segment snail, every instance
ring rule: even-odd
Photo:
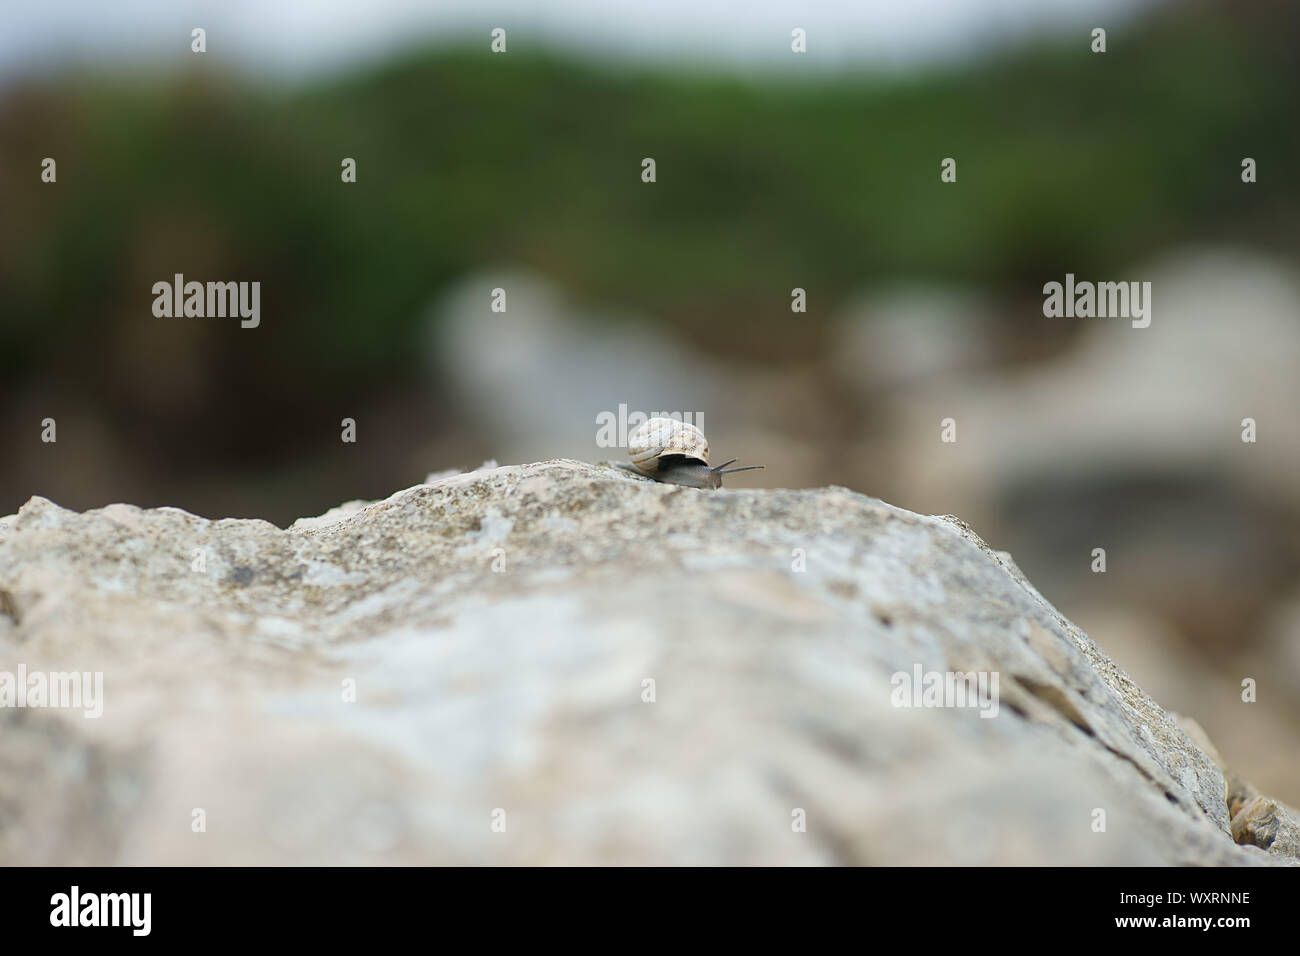
[[[669,418],[652,418],[640,425],[629,436],[627,449],[633,463],[619,466],[664,482],[702,489],[721,489],[723,475],[746,470],[762,469],[762,464],[729,468],[737,459],[733,458],[717,466],[710,466],[708,444],[701,430],[694,425]]]

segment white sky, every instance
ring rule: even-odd
[[[742,69],[817,69],[856,64],[887,68],[978,53],[989,45],[1014,42],[1033,32],[1079,29],[1084,38],[1093,25],[1113,28],[1156,0],[724,0],[251,0],[2,0],[0,16],[0,78],[53,70],[73,59],[146,65],[189,54],[189,31],[197,25],[207,29],[209,57],[290,76],[364,61],[429,38],[470,36],[488,44],[488,30],[499,25],[507,30],[511,51],[537,43],[615,59],[668,57]],[[808,30],[809,53],[803,59],[790,56],[790,30],[797,25]]]

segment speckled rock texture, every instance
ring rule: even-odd
[[[258,520],[205,520],[177,510],[116,505],[78,515],[37,497],[0,523],[0,671],[103,673],[103,716],[50,707],[0,708],[0,862],[12,864],[1258,864],[1295,862],[1295,814],[1238,786],[1240,825],[1229,816],[1229,787],[1219,763],[1035,590],[1011,562],[955,519],[920,516],[843,489],[698,491],[654,483],[609,466],[561,460],[436,477],[376,503],[353,502],[283,530]],[[919,672],[996,674],[996,712],[985,706],[896,707],[900,679]]]

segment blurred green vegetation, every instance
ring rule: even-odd
[[[345,407],[378,389],[403,389],[420,379],[423,309],[444,284],[489,263],[525,263],[561,282],[580,300],[614,303],[660,318],[706,346],[773,360],[816,353],[834,306],[865,285],[896,275],[965,280],[1010,298],[1038,299],[1042,282],[1068,271],[1110,277],[1172,242],[1229,239],[1295,252],[1300,205],[1295,5],[1259,2],[1240,5],[1175,5],[1109,36],[1109,53],[1091,54],[1086,32],[979,61],[908,76],[779,74],[749,79],[670,68],[599,68],[562,56],[437,47],[298,89],[259,84],[215,69],[160,76],[77,74],[5,91],[0,108],[0,383],[9,398],[28,383],[81,394],[124,433],[145,428],[157,444],[202,433],[206,462],[293,456],[296,443],[337,439],[332,421],[307,427],[321,405]],[[262,327],[154,319],[150,286],[179,272],[192,279],[262,280]],[[788,307],[791,287],[809,289],[810,312],[792,328]],[[38,182],[42,157],[58,159],[57,187]],[[1241,157],[1258,160],[1260,183],[1240,183]],[[958,159],[958,184],[940,183],[940,160]],[[358,183],[340,183],[342,157],[358,159]],[[658,183],[641,184],[640,161],[655,157]],[[275,430],[245,427],[260,417],[279,423]]]

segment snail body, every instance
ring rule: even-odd
[[[668,418],[652,418],[640,425],[629,435],[628,452],[631,459],[631,469],[662,482],[709,490],[721,488],[723,474],[765,467],[760,465],[729,468],[735,462],[735,458],[716,466],[710,466],[708,441],[696,425]]]

